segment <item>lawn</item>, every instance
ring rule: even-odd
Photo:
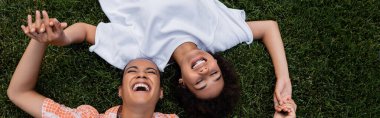
[[[303,117],[380,117],[380,2],[376,0],[355,1],[351,0],[222,0],[230,8],[245,9],[248,20],[276,20],[280,27],[285,47],[293,89],[293,98],[298,105],[297,116]],[[120,103],[117,93],[119,71],[105,62],[95,54],[88,51],[89,44],[84,43],[65,47],[50,46],[47,50],[37,87],[38,92],[70,107],[76,107],[83,104],[90,104],[102,112],[111,107]],[[51,17],[56,17],[61,21],[65,21],[71,24],[78,22],[86,22],[95,25],[100,22],[108,22],[107,18],[102,11],[97,1],[93,0],[0,0],[0,107],[0,117],[28,117],[28,115],[10,102],[6,95],[6,91],[13,72],[29,40],[22,32],[20,26],[25,23],[26,16],[33,13],[36,9],[49,11]],[[274,112],[272,98],[275,79],[273,66],[264,46],[259,41],[255,41],[250,45],[239,45],[221,54],[233,63],[240,76],[240,82],[242,89],[242,97],[232,117],[271,117]],[[173,74],[173,69],[169,67],[165,72],[163,84],[166,97],[159,104],[156,110],[167,113],[175,113],[186,118],[186,113],[178,106],[173,96],[173,86],[169,79]]]

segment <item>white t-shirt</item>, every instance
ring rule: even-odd
[[[91,46],[89,50],[96,53],[112,65],[118,68],[123,69],[128,62],[133,59],[140,58],[150,59],[157,64],[158,68],[163,71],[171,57],[172,54],[178,46],[186,42],[192,42],[196,44],[199,49],[211,52],[213,53],[226,50],[242,42],[251,43],[253,39],[252,33],[245,21],[245,13],[241,10],[227,8],[224,4],[217,0],[99,0],[101,6],[111,23],[99,23],[96,29],[95,45]]]

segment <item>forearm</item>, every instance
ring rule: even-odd
[[[45,50],[47,46],[46,44],[40,43],[34,40],[31,40],[24,53],[12,77],[11,84],[10,82],[9,88],[18,91],[34,90],[33,89],[37,81],[40,67],[44,54]]]
[[[88,43],[93,44],[95,43],[95,38],[96,26],[90,25],[91,24],[81,23],[75,23],[64,30],[65,37],[68,39],[66,43],[63,45],[67,45],[75,43],[82,43],[85,39]]]
[[[275,71],[276,78],[288,78],[289,76],[287,60],[286,59],[284,47],[279,29],[277,23],[274,21],[250,21],[252,22],[248,22],[248,24],[252,31],[255,39],[261,39],[263,43],[267,49],[269,54],[270,54]]]
[[[7,91],[7,92],[9,99],[22,109],[35,117],[40,116],[40,111],[42,103],[42,102],[45,97],[37,93],[34,89],[38,79],[38,75],[42,61],[47,45],[39,42],[35,40],[31,40],[22,57],[13,75]]]
[[[262,41],[265,46],[267,49],[271,57],[273,65],[274,65],[275,74],[277,79],[280,78],[289,78],[288,66],[286,58],[285,51],[281,36],[277,25],[273,25],[273,29],[266,33],[263,38]]]

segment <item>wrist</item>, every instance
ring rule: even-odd
[[[38,47],[45,48],[48,46],[48,43],[40,42],[35,39],[32,38],[30,41],[30,45],[31,44]]]
[[[277,76],[276,74],[276,78],[277,80],[284,79],[290,79],[289,75],[285,75]]]

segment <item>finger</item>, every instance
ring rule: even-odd
[[[35,27],[37,31],[40,30],[41,24],[41,15],[39,10],[36,10],[36,14],[35,19],[36,20],[35,23],[36,27]]]
[[[273,95],[274,107],[274,108],[277,112],[281,112],[281,109],[279,104],[275,95]]]
[[[27,28],[23,25],[21,25],[21,27],[23,31],[25,34],[28,33],[28,28]]]
[[[39,36],[38,35],[38,33],[36,32],[32,32],[32,31],[29,33],[35,37]]]
[[[32,21],[32,17],[33,16],[29,15],[28,14],[27,19],[28,24],[29,32],[34,32],[34,29]]]
[[[66,22],[61,22],[63,23],[60,23],[62,29],[66,28],[68,25]]]
[[[42,23],[39,31],[39,33],[41,33],[45,32],[45,25],[43,24]]]
[[[277,105],[276,107],[275,105],[275,109],[277,112],[281,112],[282,110],[281,106]]]
[[[293,116],[297,115],[295,114],[296,110],[294,108],[290,108],[291,110],[292,111],[288,113],[288,115]]]
[[[51,27],[55,26],[54,25],[55,18],[50,18],[49,21],[49,26]]]
[[[44,10],[42,13],[45,27],[46,32],[49,34],[53,33],[52,32],[51,26],[50,28],[49,25],[49,17],[46,11]]]
[[[61,23],[55,18],[54,19],[54,30],[57,31],[62,31],[61,27]]]
[[[26,33],[27,36],[32,39],[38,39],[36,37],[30,34],[31,33]],[[41,41],[39,41],[39,42],[40,42]],[[38,40],[37,40],[37,41],[38,41]]]

